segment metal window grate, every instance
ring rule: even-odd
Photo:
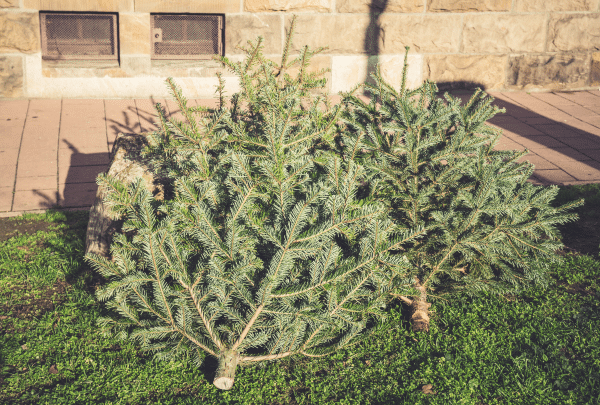
[[[40,13],[42,46],[42,58],[49,60],[59,60],[82,59],[95,60],[118,59],[117,50],[117,14],[91,14],[69,13]]]
[[[163,14],[157,15],[151,14],[151,59],[210,59],[214,54],[222,55],[223,45],[222,37],[223,21],[223,16],[217,15],[177,14]]]

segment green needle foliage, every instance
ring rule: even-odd
[[[180,91],[168,80],[190,127],[178,122],[166,123],[157,105],[165,133],[152,136],[152,151],[174,180],[174,198],[158,202],[146,189],[141,177],[129,186],[102,175],[98,184],[109,193],[105,199],[115,218],[125,218],[122,234],[117,234],[111,246],[112,261],[95,255],[86,256],[87,261],[110,282],[96,294],[114,314],[98,320],[105,332],[136,340],[163,359],[190,354],[199,366],[206,353],[220,360],[214,383],[221,389],[231,389],[237,364],[275,360],[291,355],[324,356],[357,342],[384,326],[384,311],[392,286],[407,282],[408,263],[390,251],[418,237],[423,232],[419,225],[399,232],[387,214],[386,206],[370,197],[358,198],[359,178],[366,176],[363,168],[352,161],[344,165],[341,159],[318,145],[331,145],[340,108],[322,114],[314,102],[308,112],[300,104],[300,99],[319,84],[305,74],[311,54],[306,46],[295,63],[301,63],[300,73],[294,81],[285,73],[287,54],[294,26],[294,20],[286,42],[282,65],[278,68],[262,57],[261,38],[247,50],[249,61],[235,65],[221,57],[222,63],[241,76],[243,92],[235,97],[232,109],[225,109],[220,83],[220,107],[198,126],[192,114],[201,110],[188,109]],[[239,111],[239,101],[247,101],[250,110]],[[258,62],[258,71],[250,70]]]
[[[406,258],[411,265],[412,292],[418,300],[462,291],[473,294],[486,290],[501,293],[517,293],[535,284],[546,285],[548,264],[561,260],[555,251],[563,247],[556,225],[577,219],[577,215],[568,211],[583,204],[583,199],[554,208],[550,204],[559,190],[557,186],[547,187],[535,186],[527,181],[534,168],[529,162],[517,163],[528,152],[492,150],[502,132],[486,124],[487,120],[503,110],[491,105],[493,100],[479,89],[464,106],[456,99],[446,93],[444,101],[436,96],[438,86],[427,81],[415,90],[406,90],[407,46],[401,88],[396,90],[382,79],[379,67],[373,77],[375,85],[364,84],[374,96],[368,105],[351,94],[358,89],[343,94],[343,102],[347,107],[342,117],[345,127],[340,136],[340,153],[366,167],[371,195],[388,206],[396,224],[410,233],[416,229],[425,229],[426,237],[409,241],[395,252]],[[410,304],[409,293],[404,289],[403,300]]]

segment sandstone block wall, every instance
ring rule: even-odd
[[[221,72],[226,82],[226,95],[239,91],[238,79],[233,73],[211,60],[155,60],[151,58],[150,23],[151,13],[198,13],[224,15],[224,54],[234,62],[243,60],[246,54],[238,48],[261,35],[263,39],[263,53],[272,60],[279,62],[293,14],[298,16],[290,60],[298,56],[304,46],[328,48],[314,58],[310,71],[330,69],[326,90],[333,94],[350,90],[359,83],[372,83],[370,76],[380,64],[383,77],[396,87],[400,85],[405,45],[410,47],[408,85],[414,88],[427,79],[437,82],[441,88],[481,87],[489,91],[538,91],[590,89],[600,87],[600,0],[0,0],[0,99],[31,98],[128,98],[172,97],[164,79],[172,76],[187,98],[214,98],[218,81],[215,73]],[[117,13],[119,50],[118,61],[48,61],[42,59],[39,11],[60,11]]]

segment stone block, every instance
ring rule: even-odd
[[[241,12],[239,0],[135,0],[135,12],[171,12],[194,13],[237,13]]]
[[[83,11],[116,12],[133,12],[134,0],[23,0],[23,8],[27,9],[61,11]]]
[[[183,60],[175,61],[152,60],[151,63],[151,76],[168,77],[175,77],[173,76],[188,77],[217,78],[216,73],[220,72],[224,79],[237,77],[235,73],[231,71],[220,63],[212,60],[191,60],[185,61]],[[234,63],[233,57],[228,57],[228,59]]]
[[[462,53],[498,53],[521,52],[544,52],[544,39],[545,15],[465,15],[462,42]]]
[[[515,11],[520,12],[531,12],[562,11],[595,11],[598,3],[596,0],[516,0]]]
[[[297,16],[295,33],[293,39],[292,51],[299,52],[303,46],[308,45],[312,50],[321,47],[329,47],[323,53],[338,54],[368,54],[372,55],[387,54],[404,54],[406,45],[411,46],[411,52],[458,52],[460,29],[460,16],[383,14],[379,18],[379,22],[371,20],[369,15],[340,14],[336,15],[317,15],[301,14]],[[286,16],[285,27],[286,33],[290,28],[292,16]],[[430,27],[437,27],[433,31]]]
[[[427,12],[471,12],[510,11],[512,3],[512,0],[428,0]]]
[[[419,13],[424,12],[424,0],[353,0],[336,0],[337,13],[366,13],[375,12],[380,13],[384,12],[391,13]]]
[[[552,52],[557,51],[579,51],[600,50],[600,14],[552,14],[550,18],[548,37],[548,51]]]
[[[380,69],[382,77],[386,83],[390,84],[394,89],[399,90],[402,82],[402,72],[404,65],[404,55],[383,55],[379,56],[373,56],[369,57],[369,65],[366,83],[374,85],[375,81],[370,77],[371,73],[376,73],[376,65],[380,63]],[[423,81],[423,57],[420,55],[408,54],[408,66],[406,87],[411,90],[421,85]]]
[[[19,0],[0,0],[0,8],[15,8],[19,7]]]
[[[0,12],[0,53],[10,53],[14,52],[31,53],[40,51],[40,29],[38,13],[28,12]]]
[[[122,77],[103,75],[93,70],[89,72],[90,76],[84,77],[82,72],[80,76],[43,77],[42,70],[41,53],[33,55],[24,55],[25,64],[27,97],[34,98],[88,98],[121,99],[126,98],[145,99],[149,97],[166,98],[171,98],[172,94],[165,80],[169,76],[174,77],[176,83],[187,99],[214,99],[216,87],[219,83],[217,76],[207,77],[178,77],[169,70],[162,71],[169,73],[159,76],[138,76],[121,79],[128,73],[122,68],[120,73]],[[239,90],[239,82],[235,76],[227,80],[225,86],[226,93],[230,95]]]
[[[505,68],[506,56],[486,55],[471,56],[463,55],[431,55],[426,57],[425,66],[425,78],[437,83],[439,88],[443,90],[457,88],[467,88],[472,89],[478,87],[487,90],[494,90],[503,88],[505,77]]]
[[[141,54],[150,55],[150,13],[119,13],[119,20],[120,54]]]
[[[358,84],[362,83],[375,84],[374,80],[370,76],[371,73],[375,73],[377,64],[380,64],[381,74],[384,81],[391,85],[396,89],[400,88],[401,84],[404,59],[404,55],[383,55],[375,56],[358,55],[354,56],[332,56],[332,69],[331,94],[339,94],[340,91],[350,91]],[[414,88],[418,86],[422,83],[422,55],[409,55],[408,59],[407,88]],[[358,90],[354,95],[363,94],[363,90]]]
[[[587,85],[588,79],[590,75],[590,62],[589,57],[585,54],[557,54],[555,55],[521,55],[509,57],[509,66],[507,74],[507,87],[524,90],[534,88],[540,88],[556,90],[582,87]]]
[[[282,51],[281,24],[281,18],[277,15],[266,15],[248,14],[246,15],[226,15],[225,28],[227,34],[225,36],[225,50],[226,54],[246,54],[241,50],[235,48],[238,46],[245,48],[249,48],[248,41],[255,43],[259,35],[263,37],[263,55],[274,54],[281,55]]]
[[[64,77],[102,77],[106,76],[113,77],[125,77],[119,66],[118,61],[93,61],[79,60],[57,61],[41,60],[42,74],[45,77],[55,78]]]
[[[119,65],[118,61],[87,61],[83,60],[61,61],[48,61],[42,60],[41,64],[43,77],[52,78],[85,78],[96,77],[100,78],[105,77],[130,77]]]
[[[182,60],[176,61],[158,60],[150,61],[150,69],[146,68],[146,61],[137,64],[145,69],[144,74],[149,74],[156,77],[190,77],[217,78],[216,73],[220,72],[224,78],[238,77],[228,69],[223,67],[220,63],[212,60]]]
[[[367,77],[368,63],[368,55],[354,55],[352,56],[332,56],[332,69],[331,94],[336,95],[341,91],[347,92],[353,89],[357,84],[364,83]],[[362,90],[357,90],[354,95],[362,94]]]
[[[404,47],[409,46],[411,52],[422,53],[435,53],[458,52],[461,27],[459,15],[419,15],[383,14],[380,19],[380,27],[378,37],[379,54],[383,53],[392,54],[403,54],[405,51]],[[346,34],[343,30],[340,34]]]
[[[216,77],[216,73],[220,72],[224,78],[229,77],[235,77],[235,74],[223,67],[219,62],[211,60],[151,60],[149,55],[122,55],[120,59],[121,60],[120,67],[127,77],[146,76],[165,77]],[[235,58],[227,56],[231,61]],[[97,76],[102,78],[102,75]]]
[[[151,60],[149,55],[121,55],[120,64],[97,64],[97,66],[91,66],[89,61],[71,61],[60,64],[48,63],[42,60],[42,76],[46,78],[129,78],[149,76],[161,78],[172,77],[192,77],[215,78],[217,72],[221,72],[224,78],[235,77],[235,74],[222,67],[220,63],[210,60]]]
[[[299,11],[322,12],[326,13],[332,11],[332,0],[244,0],[244,11],[249,12],[292,12]]]
[[[369,16],[365,15],[343,15],[299,14],[296,19],[295,30],[290,51],[296,53],[300,52],[304,46],[308,45],[311,50],[315,50],[320,47],[329,47],[321,53],[323,54],[336,53],[366,53],[365,46],[370,51],[372,49],[372,41],[366,41],[366,34],[369,24]],[[290,31],[292,16],[285,16],[285,36]]]
[[[236,73],[231,71],[228,67],[224,67],[220,62],[216,61],[204,61],[206,64],[202,66],[207,69],[213,69],[217,68],[220,69],[223,78],[232,77],[238,78]],[[231,63],[236,64],[239,62],[242,63],[247,60],[247,55],[232,55],[228,53],[225,56]],[[272,57],[266,57],[267,59],[271,59],[276,60]],[[217,77],[214,74],[210,77]],[[153,61],[154,63],[159,61]]]
[[[24,84],[23,56],[0,56],[0,97],[13,98],[24,97],[24,93],[23,88]]]
[[[221,77],[227,81],[228,83],[230,78],[238,77],[233,73],[228,70],[229,69],[218,67],[201,67],[203,68],[188,69],[187,74],[188,77],[217,78],[216,73],[219,72],[221,73]],[[168,75],[163,74],[162,76],[167,77],[169,76],[168,72],[164,72]]]
[[[600,85],[600,52],[599,52],[592,53],[591,58],[590,84],[590,86],[596,86]]]

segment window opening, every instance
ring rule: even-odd
[[[161,14],[159,15],[151,15],[151,37],[152,59],[210,59],[214,54],[222,55],[222,41],[223,17],[219,15],[175,14]]]
[[[117,25],[116,14],[40,13],[42,46],[42,58],[49,60],[92,59],[118,59],[116,47],[117,41]]]

